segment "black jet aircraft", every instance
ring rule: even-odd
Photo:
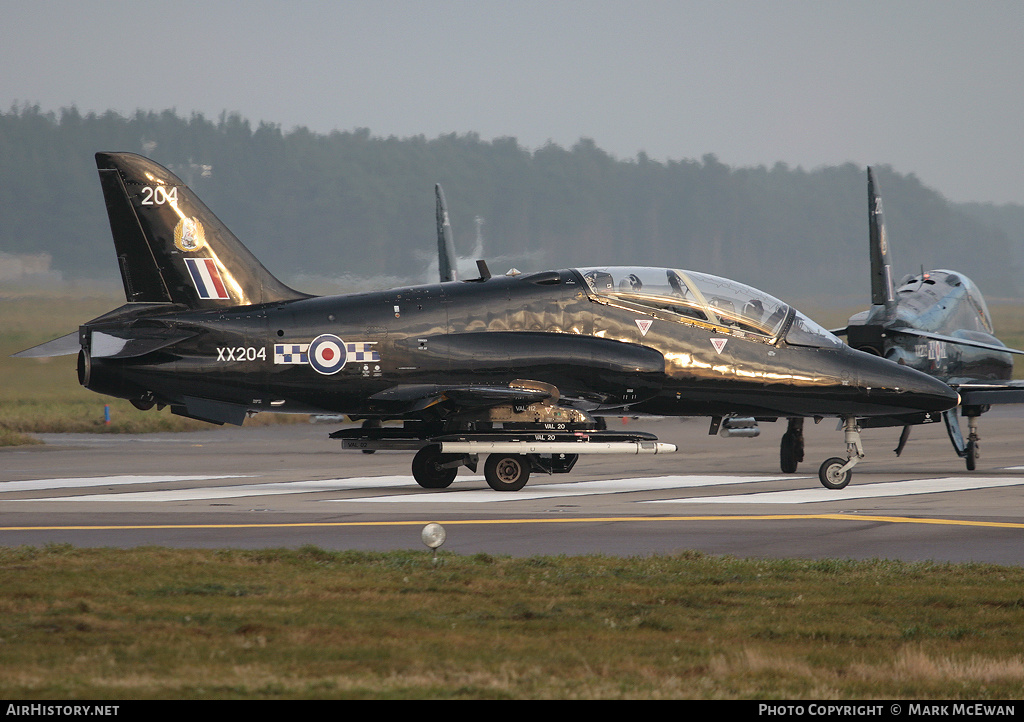
[[[904,276],[898,284],[894,282],[892,254],[885,227],[881,195],[871,169],[867,168],[871,294],[871,308],[851,317],[846,327],[835,332],[846,337],[851,347],[926,373],[954,387],[961,395],[960,414],[968,419],[969,433],[966,442],[961,434],[956,407],[941,413],[956,453],[966,461],[967,470],[974,470],[979,456],[978,417],[994,403],[1024,403],[1024,384],[1012,381],[1013,355],[1024,351],[1008,348],[996,337],[987,304],[976,285],[962,273],[939,269]],[[782,441],[780,456],[782,471],[793,472],[802,457],[802,418],[792,418]],[[863,427],[903,426],[903,431],[895,453],[899,454],[906,444],[912,426],[939,420],[935,414],[915,414],[902,417],[880,416],[860,421]]]
[[[422,487],[434,489],[450,486],[460,465],[476,470],[479,455],[487,454],[483,475],[494,490],[519,490],[533,471],[568,473],[581,453],[655,453],[676,450],[651,434],[606,431],[595,420],[594,413],[710,416],[722,424],[736,417],[839,416],[846,420],[847,459],[831,458],[822,469],[851,466],[863,456],[856,418],[941,412],[958,404],[957,392],[929,375],[850,348],[795,309],[761,291],[727,279],[675,268],[591,267],[492,277],[482,262],[480,278],[329,297],[312,297],[276,280],[181,180],[155,162],[131,153],[97,153],[96,159],[127,303],[82,325],[78,332],[19,354],[36,356],[78,353],[78,380],[90,390],[130,400],[139,409],[170,407],[173,413],[218,424],[239,424],[254,411],[345,414],[364,425],[330,434],[350,450],[403,449],[414,451],[413,476]],[[840,478],[822,473],[823,484],[839,488],[849,482],[848,468]]]

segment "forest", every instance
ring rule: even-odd
[[[498,274],[513,266],[525,271],[581,265],[620,264],[671,266],[722,275],[755,285],[785,300],[813,298],[860,303],[869,297],[866,169],[852,164],[808,170],[779,163],[771,167],[730,168],[711,156],[658,162],[645,156],[617,159],[584,137],[569,149],[554,144],[528,149],[512,138],[485,140],[474,134],[400,138],[375,136],[369,128],[316,134],[301,126],[287,131],[265,121],[255,125],[236,114],[179,116],[175,111],[84,114],[72,107],[55,112],[24,105],[0,114],[0,253],[49,255],[63,278],[117,279],[115,260],[93,156],[96,151],[132,151],[151,157],[180,176],[272,272],[290,284],[381,285],[431,281],[435,252],[434,185],[440,182],[446,194],[458,253],[470,262],[478,252]],[[914,176],[876,167],[898,277],[925,267],[953,268],[973,278],[990,298],[1018,299],[1024,290],[1020,277],[1024,206],[953,205]]]

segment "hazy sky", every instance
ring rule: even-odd
[[[566,148],[585,136],[618,158],[693,159],[712,152],[730,166],[787,164],[808,169],[840,163],[889,164],[900,173],[912,173],[950,199],[1024,203],[1024,2],[1020,0],[572,0],[288,0],[190,1],[0,0],[0,111],[27,102],[51,111],[75,104],[82,112],[174,109],[185,117],[195,111],[215,120],[223,110],[290,129],[300,124],[318,132],[364,127],[382,136],[477,132],[485,139],[510,135],[530,149],[552,141]]]

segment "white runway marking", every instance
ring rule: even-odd
[[[345,491],[371,488],[409,486],[418,488],[410,478],[405,476],[388,477],[369,477],[346,479],[335,479],[259,484],[249,484],[221,487],[203,487],[188,489],[79,495],[71,497],[56,497],[33,499],[29,501],[122,502],[170,502],[233,498],[332,491]]]
[[[797,504],[870,498],[902,496],[1024,485],[1024,477],[948,477],[934,479],[912,480],[859,485],[852,484],[841,490],[820,488],[709,497],[670,499],[647,501],[641,503],[746,504]]]
[[[20,501],[129,502],[176,502],[337,491],[379,491],[383,489],[404,490],[415,493],[340,499],[328,499],[323,501],[385,503],[405,502],[424,503],[472,503],[522,501],[534,499],[596,495],[751,483],[804,477],[760,476],[744,477],[715,475],[711,476],[676,476],[570,482],[529,486],[518,492],[500,493],[485,487],[483,476],[461,476],[453,486],[443,490],[423,490],[408,476],[370,477],[300,481],[182,489],[93,494],[25,499]],[[227,477],[105,477],[90,480],[67,479],[42,480],[38,482],[11,482],[15,484],[40,483],[39,489],[53,489],[165,481],[218,479]],[[17,490],[2,484],[0,490]]]
[[[60,489],[157,483],[183,481],[202,481],[229,478],[245,478],[237,475],[197,476],[168,475],[164,476],[119,475],[121,476],[59,478],[0,482],[0,492],[17,491],[27,491],[51,489]]]
[[[714,476],[666,476],[629,479],[572,482],[529,486],[517,492],[496,492],[488,488],[480,490],[462,490],[458,488],[459,481],[472,481],[472,477],[457,481],[452,486],[440,493],[436,491],[413,495],[397,495],[338,500],[343,501],[385,503],[401,502],[430,503],[471,503],[520,501],[549,498],[607,494],[737,484],[798,478],[777,476],[757,477]],[[482,481],[482,477],[475,477]]]
[[[853,485],[841,490],[827,490],[811,482],[812,477],[703,475],[632,478],[528,485],[519,492],[501,493],[489,489],[480,475],[460,477],[449,489],[423,490],[407,475],[239,484],[227,486],[197,486],[185,489],[91,493],[70,496],[4,500],[5,504],[28,501],[124,503],[166,503],[333,492],[347,493],[349,498],[324,498],[316,501],[340,503],[480,504],[643,492],[663,492],[667,498],[636,501],[646,504],[801,504],[884,497],[891,497],[1024,485],[1024,477],[1003,477],[967,476]],[[246,476],[124,476],[82,477],[1,482],[0,492],[61,490],[174,482],[204,482]],[[783,480],[801,482],[806,488],[781,491],[694,497],[673,497],[673,491],[706,487],[730,486]],[[365,496],[350,496],[362,492]]]

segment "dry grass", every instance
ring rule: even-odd
[[[5,698],[443,698],[1018,699],[1024,692],[1024,570],[991,566],[863,561],[738,560],[695,554],[624,559],[597,557],[513,558],[443,555],[435,566],[426,551],[382,553],[330,552],[320,549],[241,551],[142,549],[80,549],[58,547],[0,549],[0,638],[5,660],[0,669],[0,694]]]

